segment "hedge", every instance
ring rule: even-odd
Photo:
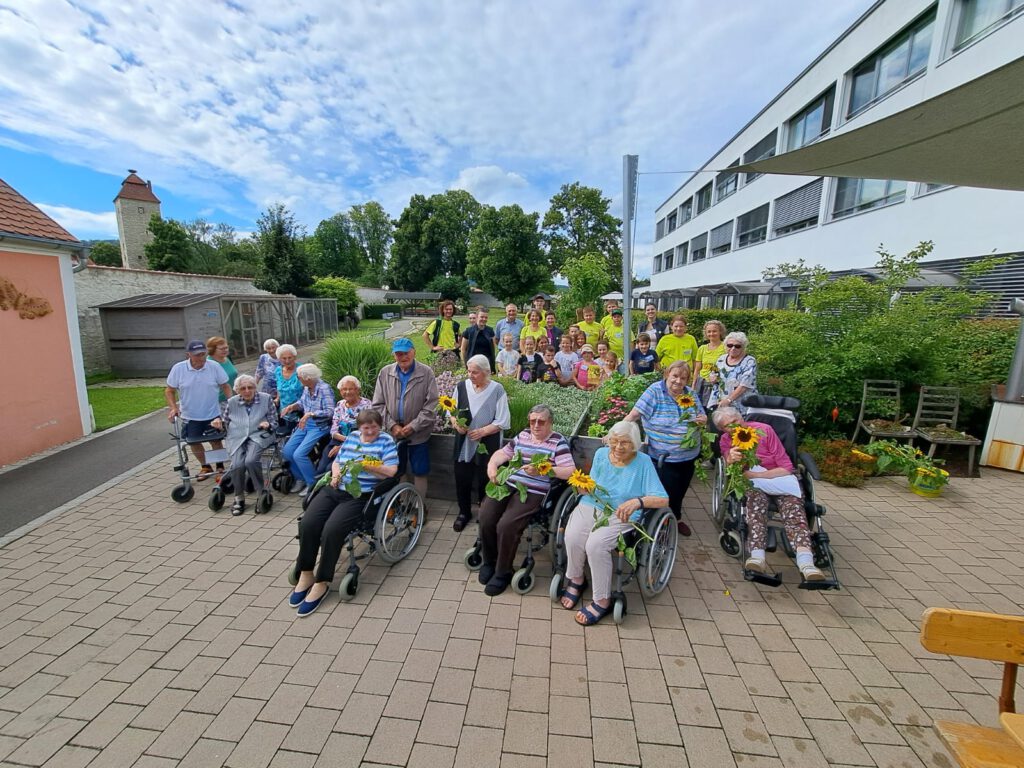
[[[389,313],[393,313],[401,316],[403,308],[399,305],[389,304],[363,304],[363,319],[382,319],[384,314]]]
[[[725,325],[727,332],[742,331],[749,336],[760,331],[772,318],[781,313],[793,312],[793,310],[769,310],[747,309],[724,310],[711,308],[712,309],[683,309],[671,312],[658,312],[657,317],[669,323],[676,314],[681,314],[687,318],[688,332],[694,336],[698,342],[702,342],[702,329],[707,320],[719,320]],[[647,322],[642,309],[632,309],[631,320],[635,328],[642,322]]]

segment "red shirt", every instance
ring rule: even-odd
[[[756,453],[759,465],[768,470],[783,468],[793,473],[794,467],[784,447],[773,428],[768,424],[752,421],[748,421],[743,425],[762,432],[756,447]],[[726,431],[722,433],[719,439],[722,456],[727,456],[731,447],[732,439],[730,432]]]

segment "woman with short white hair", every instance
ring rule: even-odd
[[[570,518],[564,535],[567,556],[566,585],[562,592],[561,605],[568,610],[576,609],[585,588],[584,565],[589,562],[591,574],[592,603],[576,613],[576,622],[585,626],[594,625],[612,611],[611,592],[613,569],[612,554],[619,536],[632,528],[631,520],[638,522],[643,509],[665,507],[669,500],[651,459],[639,451],[641,442],[639,426],[632,421],[619,421],[608,431],[607,446],[596,451],[590,476],[596,485],[595,490],[582,496]],[[595,524],[608,507],[613,511],[607,524],[595,530]]]
[[[226,429],[225,447],[228,453],[230,464],[229,472],[234,490],[234,501],[230,514],[237,516],[244,513],[245,505],[246,477],[247,473],[257,490],[263,487],[261,452],[275,440],[272,431],[277,424],[277,411],[270,394],[258,391],[255,377],[241,373],[234,382],[235,395],[227,400],[222,418],[213,420],[211,425],[219,429]]]
[[[297,367],[296,375],[302,384],[302,391],[298,401],[281,410],[282,416],[299,411],[303,414],[283,450],[283,458],[290,463],[293,475],[297,475],[296,483],[292,490],[304,496],[315,480],[315,471],[310,454],[315,445],[330,429],[335,403],[333,393],[329,385],[322,380],[322,370],[314,364],[308,363]]]
[[[275,399],[282,415],[285,408],[298,400],[301,393],[302,386],[296,372],[297,360],[297,350],[292,344],[282,344],[277,350],[277,357],[279,364],[275,371]]]
[[[724,406],[737,407],[741,413],[745,414],[746,410],[742,403],[742,398],[749,394],[757,394],[757,363],[755,358],[747,353],[748,337],[743,332],[733,331],[725,337],[726,352],[717,359],[716,368],[708,377],[708,383],[714,386],[707,405],[709,409]]]
[[[264,352],[259,359],[255,371],[255,378],[258,391],[270,393],[272,397],[276,392],[276,371],[280,364],[276,354],[280,344],[276,339],[270,338],[263,343]]]
[[[322,453],[316,472],[319,475],[329,470],[332,462],[339,451],[347,436],[355,430],[357,417],[360,412],[372,406],[371,400],[361,395],[361,383],[355,376],[347,375],[341,378],[337,385],[339,396],[336,402],[330,431],[332,441]]]

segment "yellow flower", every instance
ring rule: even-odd
[[[853,449],[851,452],[855,457],[861,461],[866,462],[871,462],[875,460],[875,457],[863,452],[856,449]]]
[[[439,396],[438,404],[441,409],[451,412],[457,409],[457,403],[454,398],[445,395]]]
[[[545,461],[540,462],[535,465],[535,469],[539,475],[546,475],[550,473],[553,469],[553,465],[551,461]]]
[[[683,394],[675,398],[675,401],[680,408],[683,409],[691,408],[695,405],[695,401],[693,397],[687,394]]]
[[[596,487],[595,481],[587,474],[582,471],[577,469],[572,474],[568,480],[569,485],[579,493],[590,493],[594,491]]]
[[[383,463],[381,459],[373,456],[366,456],[361,460],[364,467],[370,467],[381,466]]]
[[[733,429],[731,434],[732,440],[732,445],[742,451],[753,448],[757,445],[759,438],[755,430],[749,427],[741,426]]]

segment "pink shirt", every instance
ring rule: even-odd
[[[753,421],[746,421],[745,425],[762,433],[756,448],[756,453],[759,465],[768,470],[783,468],[791,472],[794,468],[792,463],[775,431],[770,425]],[[719,438],[721,451],[723,456],[727,455],[731,447],[732,440],[730,432],[723,432]]]

